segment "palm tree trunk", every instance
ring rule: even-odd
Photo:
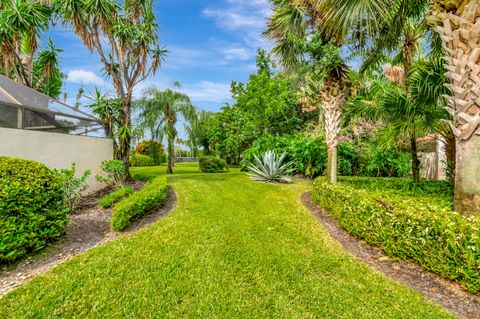
[[[440,35],[446,55],[448,75],[451,79],[451,83],[447,86],[452,90],[453,95],[449,100],[449,110],[453,118],[452,129],[456,139],[455,199],[455,210],[463,214],[480,216],[480,94],[478,90],[480,70],[479,58],[480,54],[480,32],[477,26],[480,22],[480,13],[477,9],[480,5],[480,0],[470,0],[458,6],[459,1],[445,1],[435,0],[428,21]]]
[[[330,146],[332,147],[328,147],[328,152],[327,173],[327,178],[329,182],[333,184],[338,182],[338,146]]]
[[[410,136],[411,150],[412,164],[413,182],[417,184],[420,182],[420,161],[418,156],[417,141],[416,135],[413,131]]]
[[[328,150],[327,175],[328,181],[333,184],[338,182],[338,154],[337,150],[339,142],[339,136],[341,129],[341,118],[344,104],[346,100],[346,95],[341,88],[341,83],[337,83],[332,87],[327,87],[322,92],[322,107],[325,121],[326,139]]]
[[[173,139],[169,137],[168,138],[168,145],[167,164],[167,174],[173,174],[173,156],[174,150]]]

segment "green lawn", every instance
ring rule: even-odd
[[[86,253],[58,267],[0,299],[0,317],[7,318],[261,318],[449,318],[448,314],[425,301],[420,294],[386,279],[350,256],[330,237],[319,223],[300,203],[300,195],[311,187],[307,182],[297,182],[292,185],[272,185],[250,181],[244,174],[235,169],[231,173],[204,175],[191,165],[176,167],[176,174],[168,179],[178,195],[178,207],[161,221],[133,235],[127,236]],[[164,168],[137,168],[132,172],[152,175],[164,173]]]

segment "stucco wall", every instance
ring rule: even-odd
[[[77,174],[89,169],[92,173],[88,180],[89,187],[86,193],[91,193],[102,188],[104,186],[95,180],[95,175],[100,172],[100,163],[104,160],[109,160],[113,158],[113,141],[109,139],[97,138],[45,132],[0,128],[0,156],[14,157],[35,160],[51,168],[69,168],[72,162],[76,162]]]

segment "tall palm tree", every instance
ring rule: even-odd
[[[480,31],[477,27],[480,23],[480,0],[456,0],[445,1],[433,0],[431,6],[431,14],[428,20],[441,37],[443,47],[446,53],[448,75],[451,80],[449,87],[453,93],[449,101],[449,112],[453,115],[452,129],[456,139],[456,148],[457,154],[456,158],[455,187],[455,209],[460,212],[480,216],[480,92],[478,88],[480,84]]]
[[[176,127],[179,116],[182,116],[185,120],[190,121],[195,118],[195,108],[186,94],[170,89],[162,91],[153,87],[144,91],[143,97],[136,102],[136,107],[140,110],[140,116],[148,126],[153,122],[157,123],[157,127],[161,127],[167,139],[167,174],[173,174],[174,143],[178,135]],[[179,84],[175,83],[175,87],[179,88]]]
[[[337,149],[339,142],[339,135],[341,128],[341,121],[342,111],[345,104],[349,89],[347,74],[348,70],[346,65],[340,56],[338,48],[344,43],[344,38],[339,34],[328,34],[324,32],[323,17],[324,1],[308,0],[299,1],[291,0],[273,1],[273,13],[264,34],[275,42],[273,52],[287,68],[300,68],[306,71],[304,79],[304,91],[307,95],[306,100],[310,107],[318,107],[322,109],[325,122],[326,139],[328,148],[327,178],[332,183],[337,183],[338,161]]]

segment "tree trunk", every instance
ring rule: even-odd
[[[447,178],[453,186],[455,184],[455,180],[456,160],[456,144],[455,137],[453,133],[446,136],[444,136],[445,140],[445,151],[447,163],[446,162],[447,172]]]
[[[346,94],[342,83],[331,81],[330,85],[326,85],[325,89],[322,92],[322,109],[324,114],[326,137],[326,141],[328,149],[327,177],[329,182],[333,184],[338,181],[338,154],[337,150],[339,141],[339,136],[341,129],[341,118],[346,98]]]
[[[169,174],[173,174],[173,157],[174,149],[173,140],[170,138],[168,138],[168,145],[167,164],[167,169],[166,173]]]
[[[418,157],[418,151],[417,147],[416,134],[412,132],[410,136],[411,150],[412,170],[414,183],[418,184],[420,180],[420,161]]]
[[[337,149],[338,151],[338,146],[331,146],[333,147],[328,147],[328,152],[327,173],[327,178],[329,182],[333,184],[338,182],[338,156]]]
[[[453,95],[449,100],[449,111],[453,116],[452,129],[456,139],[455,205],[456,211],[466,215],[480,215],[480,136],[480,92],[478,88],[480,84],[479,76],[480,72],[479,58],[480,54],[480,31],[477,25],[480,23],[480,0],[472,0],[464,2],[461,6],[457,5],[458,1],[442,1],[436,0],[433,4],[428,21],[440,35],[446,55],[447,64],[446,69],[451,81],[447,86],[452,90]]]
[[[457,142],[456,149],[457,153],[456,162],[456,167],[455,196],[455,210],[468,215],[475,215],[480,217],[480,151],[480,135],[475,135],[466,141]]]

